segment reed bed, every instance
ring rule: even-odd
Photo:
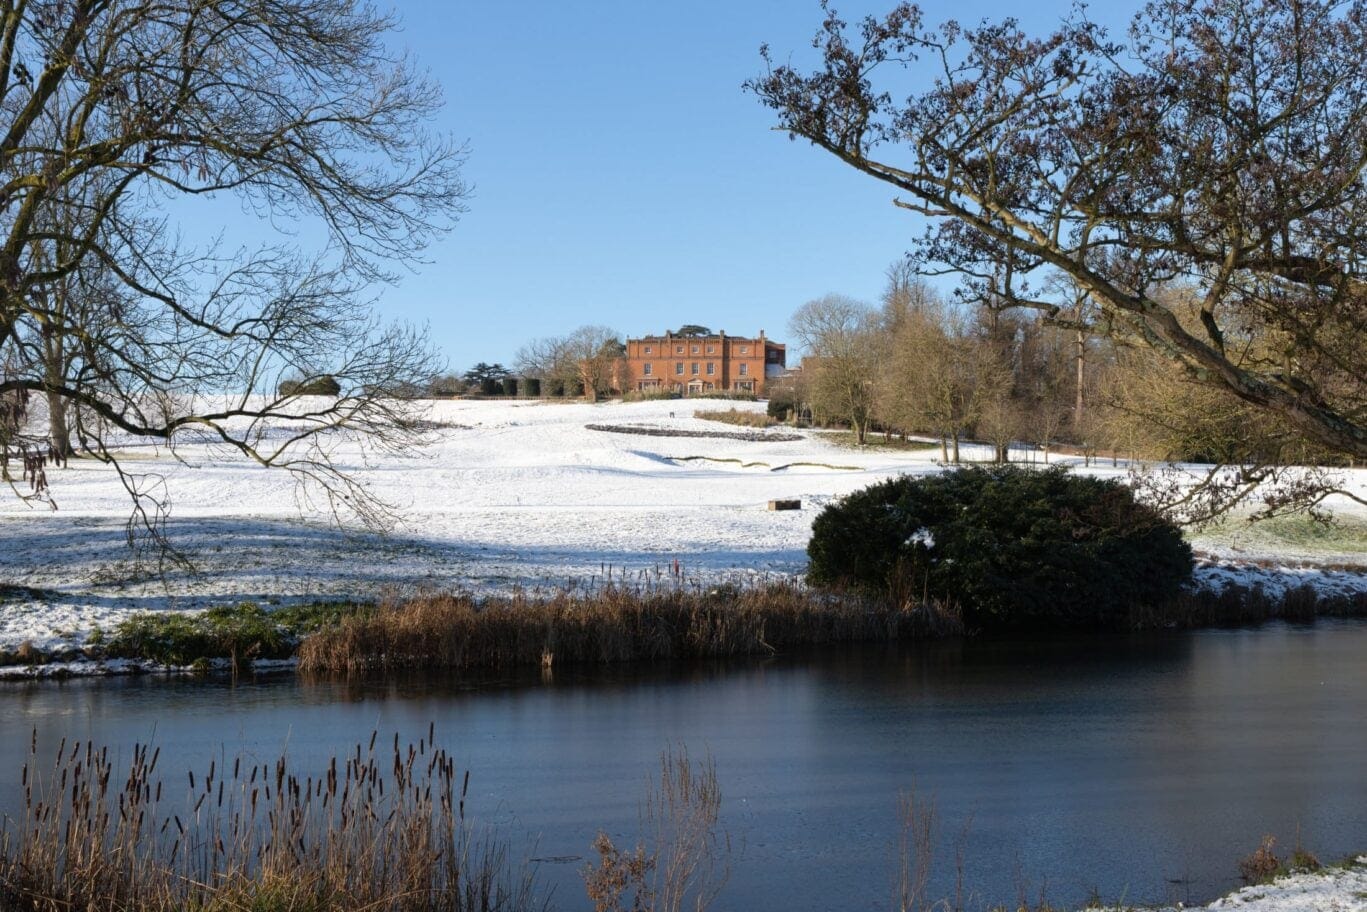
[[[1130,629],[1167,628],[1195,628],[1236,625],[1254,625],[1277,620],[1306,624],[1320,618],[1367,617],[1367,591],[1332,595],[1322,594],[1307,583],[1272,595],[1259,586],[1228,585],[1218,590],[1202,588],[1186,591],[1170,604],[1151,608],[1139,608],[1131,611]]]
[[[727,410],[699,410],[694,412],[694,417],[699,419],[761,429],[779,425],[781,422],[765,413],[745,410],[741,410],[734,408]]]
[[[813,591],[794,583],[778,582],[760,586],[715,588],[638,586],[610,584],[591,590],[561,590],[546,596],[521,592],[505,597],[478,598],[465,593],[429,595],[386,605],[367,615],[348,618],[303,640],[299,650],[299,668],[306,672],[370,672],[409,669],[489,670],[525,666],[661,660],[771,654],[810,645],[862,641],[888,641],[919,635],[954,632],[962,628],[953,612],[903,599],[878,599]]]
[[[35,735],[22,776],[25,803],[21,819],[6,821],[0,840],[0,907],[10,912],[333,912],[510,912],[538,908],[529,876],[514,871],[502,846],[477,834],[464,815],[468,774],[459,774],[449,753],[434,744],[430,727],[427,738],[402,746],[396,734],[391,749],[376,748],[377,734],[315,776],[300,778],[283,756],[269,764],[246,759],[212,761],[182,789],[163,780],[158,772],[159,748],[136,746],[125,775],[104,746],[64,740],[50,764],[40,762]]]

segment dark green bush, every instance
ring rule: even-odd
[[[478,381],[481,395],[488,396],[498,396],[502,391],[502,387],[500,381],[491,377],[485,377]]]
[[[1192,553],[1177,528],[1153,509],[1135,501],[1132,491],[1122,483],[1066,473],[1061,467],[1040,471],[1005,466],[963,469],[925,477],[900,477],[861,490],[826,508],[815,520],[809,549],[809,581],[819,585],[842,584],[877,591],[928,596],[958,606],[970,628],[1065,626],[1109,626],[1127,621],[1133,607],[1163,604],[1175,598],[1192,572]]]
[[[787,420],[789,413],[796,410],[798,406],[797,398],[793,390],[789,389],[779,388],[770,391],[767,407],[767,414],[772,418],[782,421]]]
[[[511,377],[506,377],[501,379],[502,392],[504,396],[515,397],[518,393],[518,379]]]
[[[523,393],[525,396],[534,397],[540,396],[542,392],[541,381],[539,378],[532,377],[522,379]]]
[[[306,380],[296,379],[287,379],[280,382],[278,388],[278,393],[283,396],[298,395],[339,396],[342,388],[336,378],[329,375],[324,375]]]

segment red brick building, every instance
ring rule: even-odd
[[[626,390],[668,390],[690,395],[713,391],[749,392],[761,397],[766,395],[767,382],[783,373],[786,363],[786,345],[767,340],[762,329],[757,338],[730,337],[723,332],[704,336],[682,336],[671,334],[626,340]]]

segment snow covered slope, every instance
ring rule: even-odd
[[[31,639],[40,647],[112,622],[128,611],[201,607],[211,601],[302,599],[328,595],[375,596],[381,587],[543,587],[598,578],[645,579],[670,573],[677,560],[685,577],[705,581],[793,575],[802,572],[811,523],[821,504],[896,473],[939,471],[937,447],[914,451],[838,446],[821,432],[806,432],[796,441],[650,436],[589,430],[590,423],[726,433],[743,429],[693,418],[694,410],[731,408],[732,404],[697,400],[638,403],[438,402],[428,416],[440,426],[428,448],[359,472],[376,495],[400,508],[405,521],[388,538],[342,530],[298,502],[293,481],[286,474],[183,445],[175,458],[148,446],[130,448],[127,466],[163,477],[172,502],[170,535],[196,562],[196,572],[137,565],[125,544],[128,496],[109,469],[82,460],[48,473],[59,509],[53,513],[0,497],[0,584],[43,591],[41,599],[0,588],[0,646]],[[1259,571],[1272,585],[1325,575],[1300,569],[1294,577],[1273,569]],[[769,499],[801,498],[801,512],[769,512]],[[1105,465],[1090,471],[1118,476],[1126,470]],[[1340,574],[1342,585],[1357,585],[1361,574]],[[737,403],[737,408],[763,410],[763,403]],[[969,447],[964,458],[985,457]]]

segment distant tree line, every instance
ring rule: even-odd
[[[584,397],[594,401],[620,391],[620,384],[626,375],[625,346],[620,333],[605,326],[590,325],[581,327],[563,336],[539,338],[524,345],[517,353],[511,369],[500,363],[480,362],[462,373],[445,373],[432,376],[426,383],[409,386],[394,392],[416,398],[445,398],[467,396]]]
[[[793,315],[790,329],[807,351],[800,372],[771,391],[770,412],[781,418],[801,412],[818,424],[848,426],[862,445],[872,433],[892,437],[922,436],[939,442],[943,462],[959,464],[965,439],[989,445],[995,462],[1010,462],[1012,445],[1026,445],[1045,462],[1053,449],[1064,445],[1088,461],[1099,456],[1157,462],[1190,462],[1243,467],[1200,503],[1189,505],[1197,515],[1220,511],[1251,482],[1278,482],[1278,469],[1291,465],[1346,465],[1352,460],[1230,392],[1194,381],[1180,364],[1160,357],[1121,333],[1090,333],[1080,328],[1094,317],[1091,297],[1066,281],[1055,281],[1049,292],[1078,319],[1061,326],[1035,311],[1002,306],[990,296],[946,295],[929,286],[908,260],[891,268],[878,306],[833,294],[806,303]],[[1199,326],[1202,299],[1192,286],[1175,282],[1151,293],[1185,324]],[[1280,489],[1281,506],[1312,501],[1329,487],[1320,479],[1294,490]]]

